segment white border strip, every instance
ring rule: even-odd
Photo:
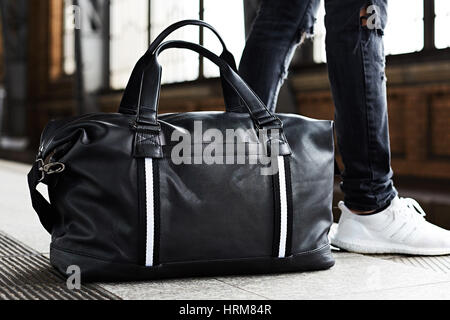
[[[154,243],[154,195],[153,172],[153,160],[150,158],[145,158],[145,171],[146,193],[146,263],[145,261],[147,267],[153,267]]]
[[[287,207],[287,197],[286,180],[286,176],[285,165],[283,156],[279,156],[278,159],[279,180],[280,200],[280,204],[281,208],[280,213],[280,235],[279,254],[279,258],[285,258],[286,256],[287,229],[288,212]]]

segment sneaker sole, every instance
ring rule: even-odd
[[[431,256],[450,255],[450,248],[438,248],[434,249],[418,248],[414,248],[406,246],[393,246],[385,247],[368,243],[363,245],[359,242],[358,244],[347,242],[341,241],[336,239],[332,239],[331,244],[336,247],[351,252],[365,254],[395,254],[414,255]]]

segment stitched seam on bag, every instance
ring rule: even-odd
[[[108,260],[104,258],[98,257],[98,256],[87,253],[81,252],[76,250],[68,249],[60,247],[59,246],[52,243],[50,246],[52,248],[56,250],[62,251],[68,253],[74,254],[91,258],[107,262],[122,263],[120,262],[115,262],[111,260]],[[130,263],[125,263],[128,264]]]
[[[322,246],[315,249],[310,250],[306,251],[303,251],[299,253],[293,254],[292,257],[294,257],[308,254],[323,250],[325,248],[330,246],[329,243],[327,243],[323,245]]]
[[[333,180],[332,179],[328,177],[326,178],[321,179],[309,180],[301,180],[301,182],[296,182],[296,184],[302,185],[307,183],[316,182],[320,182],[329,180]]]
[[[283,260],[272,256],[265,256],[263,257],[255,257],[245,258],[227,259],[205,260],[194,260],[175,262],[170,262],[160,263],[160,265],[180,264],[185,263],[198,263],[228,261],[240,261],[258,259],[270,259]],[[78,255],[98,260],[103,261],[107,263],[115,263],[115,264],[139,266],[144,267],[138,264],[130,263],[116,262],[112,260],[108,260],[89,254],[69,249],[64,249],[52,243],[51,246],[55,250]],[[303,252],[294,254],[286,258],[294,258],[296,257],[314,253],[322,250],[330,246],[327,242],[326,244],[318,248]]]

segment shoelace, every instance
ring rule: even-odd
[[[396,210],[395,209],[394,214],[395,216],[399,215],[404,217],[421,221],[425,220],[426,213],[424,211],[417,201],[413,199],[409,198],[399,198],[399,202],[400,204]]]

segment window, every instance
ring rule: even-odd
[[[324,1],[321,2],[317,15],[317,20],[314,27],[313,53],[313,58],[315,63],[326,63],[326,53],[325,38],[326,34],[325,23],[324,18],[325,20],[325,10]]]
[[[180,20],[187,19],[199,19],[200,5],[199,0],[152,0],[150,9],[151,15],[151,40],[153,40],[169,25]],[[163,67],[162,72],[162,83],[169,83],[196,80],[199,76],[199,59],[197,54],[186,50],[172,49],[161,54],[159,61]],[[198,27],[192,26],[188,26],[178,30],[171,35],[167,40],[176,39],[199,43],[199,32]]]
[[[424,10],[423,0],[408,0],[407,3],[403,0],[390,0],[388,3],[388,22],[385,31],[384,41],[385,43],[385,51],[386,55],[401,54],[414,52],[422,50],[424,46]]]
[[[110,87],[114,89],[121,89],[125,87],[131,73],[132,69],[139,58],[147,49],[150,41],[155,39],[158,34],[169,25],[180,20],[201,18],[214,26],[224,39],[229,49],[235,56],[238,62],[245,44],[245,34],[243,0],[237,0],[221,1],[213,0],[110,0],[109,18],[110,22],[109,71]],[[172,49],[161,54],[159,61],[163,67],[162,83],[170,83],[195,80],[204,77],[208,78],[219,76],[219,71],[217,67],[205,59],[200,60],[196,53],[185,50]],[[66,11],[65,15],[64,42],[64,70],[66,74],[72,74],[75,70],[74,47],[74,29],[73,18],[70,13],[72,0],[64,0]],[[201,39],[199,28],[195,26],[187,26],[173,33],[168,39],[178,39],[198,43],[219,54],[221,50],[220,43],[210,31],[205,29]]]
[[[433,1],[431,0],[411,0],[407,1],[401,0],[390,0],[388,3],[388,23],[385,30],[385,34],[384,38],[386,55],[394,55],[418,52],[424,50],[426,23],[425,25],[424,4],[430,4],[423,1]],[[440,49],[450,47],[450,39],[448,36],[448,30],[450,30],[450,1],[446,0],[434,0],[436,16],[435,21],[435,48]],[[326,62],[325,44],[325,31],[324,21],[325,11],[323,1],[319,10],[315,29],[316,33],[313,41],[314,53],[313,51],[314,62],[318,63],[322,63]]]
[[[450,47],[450,38],[449,34],[450,26],[450,0],[435,0],[435,12],[436,16],[435,21],[435,44],[436,48],[441,49],[445,48]]]
[[[239,65],[240,60],[245,44],[245,30],[244,11],[243,0],[237,0],[219,1],[215,0],[204,0],[204,20],[212,25],[217,29],[224,40],[229,51],[235,56],[237,65]],[[210,31],[205,31],[204,40],[204,45],[210,50],[216,53],[222,52],[222,50],[220,43],[214,35]],[[219,71],[217,66],[205,59],[204,70],[204,77],[215,77],[219,76]]]
[[[63,61],[63,69],[66,74],[74,74],[76,66],[75,65],[75,32],[74,34],[75,27],[74,18],[75,20],[74,13],[72,7],[72,0],[64,0],[64,11],[63,18],[64,22],[63,45],[63,53],[64,57]]]
[[[245,44],[245,35],[243,1],[239,0],[220,1],[214,0],[150,0],[151,24],[150,28],[151,40],[155,39],[161,31],[171,24],[180,20],[201,18],[215,27],[226,42],[228,48],[235,56],[238,63]],[[174,49],[161,54],[160,62],[163,67],[162,83],[170,83],[194,80],[200,77],[219,77],[219,68],[206,59],[199,60],[198,55],[193,52]],[[195,26],[187,26],[173,33],[168,39],[176,39],[199,43],[216,53],[221,53],[221,45],[211,31],[205,29],[201,40],[199,28]]]
[[[148,16],[149,4],[147,0],[112,0],[110,7],[110,84],[112,88],[123,88],[126,84],[129,78],[132,69],[137,61],[147,49],[148,37],[148,27],[149,29]]]

